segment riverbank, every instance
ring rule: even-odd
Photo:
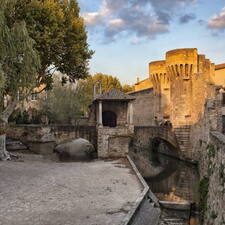
[[[80,225],[95,224],[102,225],[121,224],[127,214],[134,205],[138,196],[142,191],[142,187],[139,181],[125,160],[119,160],[105,161],[99,160],[88,162],[70,162],[64,163],[51,160],[39,155],[28,155],[23,158],[20,157],[18,161],[4,162],[0,162],[0,176],[1,180],[0,185],[0,224],[9,225],[15,224],[20,225],[37,224],[59,225],[63,224],[68,225]]]

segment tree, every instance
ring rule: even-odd
[[[13,0],[2,1],[0,7],[0,76],[0,94],[2,99],[6,96],[10,96],[11,100],[6,108],[1,107],[0,118],[0,159],[5,160],[11,158],[5,148],[5,142],[6,134],[5,136],[7,122],[10,115],[13,111],[18,102],[18,92],[20,91],[21,94],[20,97],[23,98],[30,94],[31,90],[36,86],[36,80],[37,72],[40,68],[40,62],[39,57],[37,52],[34,48],[34,41],[30,37],[27,30],[26,25],[24,21],[16,21],[13,23],[7,20],[7,16],[15,13],[15,1]]]
[[[85,99],[85,95],[80,91],[80,86],[78,85],[73,85],[69,84],[62,86],[61,82],[59,79],[54,82],[53,89],[47,92],[47,98],[43,99],[40,100],[40,108],[41,114],[47,116],[51,124],[52,123],[68,124],[74,121],[74,123],[77,119],[84,115],[83,107],[83,103]]]
[[[8,118],[13,111],[18,102],[17,94],[20,92],[20,101],[31,93],[34,87],[41,87],[40,91],[52,89],[54,71],[58,71],[67,75],[63,80],[65,83],[66,79],[73,82],[77,79],[82,79],[88,77],[88,63],[93,53],[88,49],[87,36],[83,20],[79,15],[79,8],[76,0],[5,0],[1,2],[0,11],[0,86],[1,100],[6,96],[10,96],[11,100],[10,104],[5,108],[1,106],[0,118],[1,122],[0,153],[0,159],[8,159],[9,155],[5,148],[5,128],[8,122]]]
[[[53,75],[56,70],[66,75],[63,80],[65,83],[67,79],[73,82],[77,79],[82,79],[88,77],[88,64],[93,52],[88,49],[87,36],[83,19],[79,15],[79,8],[76,0],[27,0],[23,2],[25,0],[19,0],[17,6],[18,13],[15,16],[14,20],[23,20],[26,22],[29,34],[36,42],[35,47],[39,53],[41,60],[41,67],[39,71],[39,83],[45,85],[45,89],[51,89],[53,81]]]
[[[126,93],[126,92],[130,92],[134,91],[134,86],[125,84],[125,85],[122,86],[122,91]]]
[[[93,100],[94,89],[94,85],[99,82],[101,85],[101,91],[103,93],[108,91],[113,88],[116,88],[124,92],[134,91],[132,90],[134,90],[133,86],[127,85],[122,86],[118,78],[114,77],[113,76],[101,73],[98,73],[93,76],[89,76],[86,80],[82,80],[78,82],[79,89],[81,93],[81,95],[85,96],[83,99],[82,106],[85,112],[86,110],[87,112],[89,106]],[[99,93],[100,92],[99,88],[100,89],[99,85],[97,85],[97,93]]]

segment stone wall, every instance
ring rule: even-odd
[[[192,149],[192,158],[199,162],[199,170],[201,179],[200,186],[200,218],[204,220],[203,224],[208,225],[218,225],[225,224],[225,208],[224,204],[225,198],[225,137],[222,133],[222,92],[213,99],[207,101],[205,105],[205,112],[203,118],[197,123],[193,126],[191,131]]]
[[[61,125],[54,125],[50,126],[46,125],[17,125],[15,126],[10,126],[7,131],[7,137],[20,140],[23,143],[29,147],[32,151],[43,154],[47,154],[52,153],[54,148],[56,144],[62,141],[67,139],[78,138],[83,138],[89,140],[97,148],[97,134],[95,126],[83,126]]]
[[[155,111],[160,107],[159,103],[160,99],[153,93],[153,89],[146,89],[146,90],[130,93],[130,95],[135,97],[136,98],[133,102],[134,116],[134,125],[137,126],[148,126],[155,125],[154,122],[155,118]]]
[[[217,65],[215,68],[215,73],[214,82],[218,85],[220,85],[224,87],[225,85],[225,64],[221,64],[223,65]]]
[[[139,79],[137,82],[134,87],[136,92],[137,91],[138,91],[150,88],[154,87],[153,86],[151,79],[147,78],[147,79],[139,81]]]
[[[156,197],[151,191],[142,176],[139,172],[131,158],[128,155],[128,160],[131,166],[133,171],[142,185],[143,187],[142,193],[140,195],[137,199],[136,204],[134,204],[133,209],[129,211],[129,212],[124,221],[123,225],[155,225],[159,224],[161,212],[158,199]]]
[[[219,132],[210,132],[210,141],[206,148],[206,154],[202,155],[204,156],[203,160],[207,163],[204,163],[204,167],[201,168],[202,173],[201,175],[209,178],[208,194],[207,199],[207,207],[205,215],[205,219],[204,224],[211,225],[216,225],[225,224],[225,204],[224,206],[225,198],[225,136]]]
[[[128,127],[117,127],[113,128],[107,127],[100,127],[100,125],[97,129],[98,135],[98,144],[97,142],[98,150],[98,157],[102,158],[119,157],[123,157],[127,156],[129,150],[129,146],[133,133],[133,128],[132,126]]]

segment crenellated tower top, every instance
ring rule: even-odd
[[[166,69],[166,61],[164,60],[160,60],[162,61],[158,61],[150,62],[149,65],[149,76],[152,81],[155,92],[156,93],[161,93],[163,86],[168,85],[169,80],[167,76]]]
[[[183,80],[191,79],[192,75],[197,73],[198,65],[197,67],[198,61],[198,56],[197,49],[195,48],[187,48],[185,49],[179,49],[168,51],[166,54],[166,66],[169,78],[172,82],[175,79],[185,79]]]

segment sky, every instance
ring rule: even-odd
[[[94,74],[98,72],[118,77],[122,84],[134,84],[138,78],[143,79],[148,78],[148,62],[164,59],[166,51],[179,48],[198,48],[199,54],[204,54],[215,64],[225,63],[225,0],[78,0],[81,11],[81,15],[84,19],[86,24],[88,35],[88,41],[90,48],[95,51],[90,63],[90,73]]]

